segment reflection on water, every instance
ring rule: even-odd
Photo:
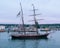
[[[12,40],[10,36],[7,32],[1,33],[0,34],[0,48],[60,48],[60,40],[59,35],[60,37],[60,31],[56,31],[58,32],[53,33],[48,36],[48,39],[41,39],[35,40],[37,39],[33,40],[32,39],[28,40]]]
[[[44,40],[12,40],[16,42],[16,41],[19,41],[19,45],[16,46],[14,48],[16,47],[16,48],[39,48],[43,46],[43,42],[47,41],[45,38]],[[40,44],[42,45],[40,46]],[[40,42],[41,41],[41,42]],[[42,43],[42,44],[41,44]],[[16,45],[16,44],[15,45]],[[46,47],[47,47],[47,46]]]

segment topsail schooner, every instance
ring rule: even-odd
[[[23,15],[23,11],[21,3],[20,2],[21,12],[22,13],[21,16],[22,20],[23,32],[25,34],[19,34],[21,33],[17,34],[11,34],[12,39],[37,39],[44,38],[48,38],[46,37],[50,34],[49,33],[41,34],[39,33],[38,28],[38,23],[35,16],[36,16],[35,12],[35,8],[33,4],[32,3],[33,9],[33,11],[34,15],[33,13],[35,25],[36,31],[35,33],[37,34],[31,34],[27,34],[24,26],[24,22]],[[27,32],[29,33],[29,31]]]

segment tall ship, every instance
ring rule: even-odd
[[[32,4],[33,10],[33,15],[34,19],[33,17],[34,21],[34,26],[30,26],[33,28],[30,30],[31,29],[27,30],[26,31],[26,27],[24,25],[24,20],[23,11],[21,3],[20,4],[21,10],[22,11],[17,14],[20,15],[22,19],[22,26],[21,24],[22,28],[21,26],[22,29],[19,29],[19,33],[17,34],[11,34],[12,39],[37,39],[44,38],[48,38],[46,37],[50,34],[48,32],[43,34],[39,33],[41,32],[38,27],[39,27],[39,25],[35,16],[37,16],[37,13],[36,15],[35,10],[36,10],[34,4]],[[20,14],[21,12],[21,16]]]

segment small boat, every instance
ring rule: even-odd
[[[41,34],[39,33],[38,28],[38,23],[35,16],[38,14],[35,14],[35,8],[33,4],[32,3],[33,9],[33,11],[34,15],[33,13],[35,25],[36,30],[35,33],[37,34],[27,34],[25,30],[23,17],[23,12],[21,3],[20,2],[21,10],[22,16],[21,14],[22,19],[22,23],[23,27],[22,25],[23,29],[23,33],[22,31],[23,34],[17,33],[19,34],[11,34],[12,39],[37,39],[44,38],[48,38],[46,37],[50,34],[49,33]],[[30,33],[29,31],[28,33]],[[18,13],[18,15],[19,15],[19,14]]]
[[[43,28],[45,29],[40,29],[40,31],[52,31],[48,28]]]
[[[0,32],[5,32],[5,30],[3,29],[1,29]]]

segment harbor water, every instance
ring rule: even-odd
[[[1,32],[0,35],[0,48],[60,48],[60,31],[55,31],[49,35],[48,38],[49,39],[38,39],[32,40],[34,39],[27,40],[23,40],[15,39],[17,40],[12,40],[10,34],[7,32]]]

